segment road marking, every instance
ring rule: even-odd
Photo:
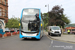
[[[51,44],[53,44],[53,40],[52,39]]]
[[[50,46],[51,47],[53,43],[53,39],[52,39],[48,36],[47,35],[48,34],[43,33],[47,36],[47,38],[51,40],[50,44],[49,49],[50,50]]]
[[[51,47],[53,43],[53,40],[51,40],[49,48],[50,47]]]

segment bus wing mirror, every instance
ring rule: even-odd
[[[19,25],[20,27],[20,22]]]
[[[42,28],[42,23],[41,26]]]

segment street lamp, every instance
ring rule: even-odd
[[[49,11],[49,4],[44,6],[47,7],[48,5],[48,13]]]
[[[49,15],[49,4],[44,6],[47,7],[48,7],[48,17]]]
[[[44,6],[47,7],[48,7],[48,16],[49,16],[49,4]],[[46,28],[48,27],[47,25]],[[47,18],[49,18],[47,17],[45,17]],[[49,20],[50,19],[48,19],[48,20]]]

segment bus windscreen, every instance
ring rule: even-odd
[[[40,25],[36,20],[36,14],[39,14],[39,10],[37,9],[24,9],[23,12],[22,21],[21,19],[22,27],[22,31],[27,32],[34,32],[39,31],[39,27]]]

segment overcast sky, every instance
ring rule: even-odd
[[[49,11],[54,7],[52,6],[58,5],[62,7],[63,9],[64,7],[64,15],[65,13],[67,17],[68,15],[68,17],[71,21],[71,23],[75,23],[75,0],[8,0],[8,7],[9,5],[8,10],[8,17],[11,18],[12,16],[19,17],[21,16],[21,12],[23,8],[40,8],[42,13],[44,13],[48,12],[48,7],[46,7],[44,6],[49,4]]]

